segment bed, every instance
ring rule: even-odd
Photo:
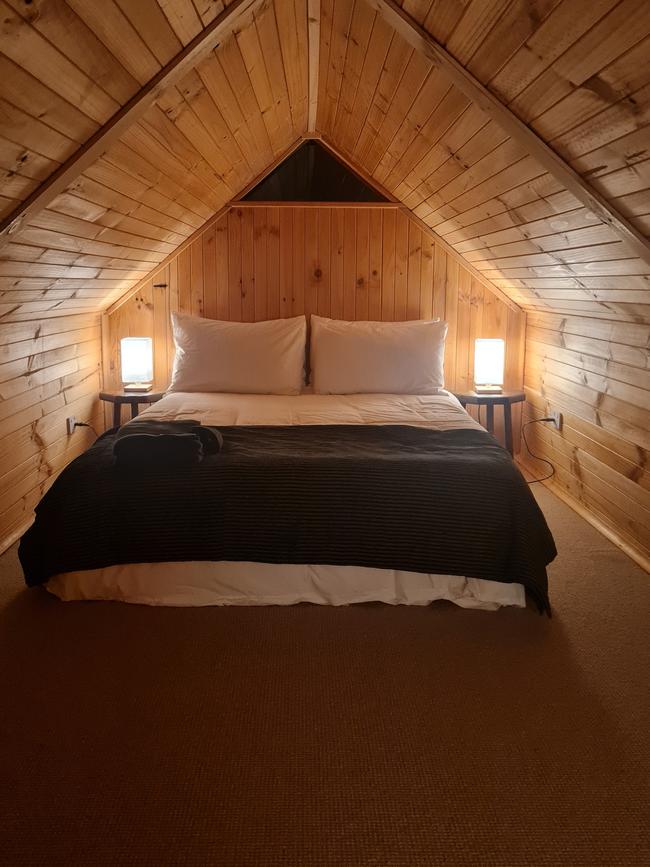
[[[43,584],[61,600],[108,599],[156,605],[236,605],[313,603],[337,605],[368,601],[423,605],[442,598],[463,607],[493,610],[506,605],[523,607],[527,596],[542,611],[550,611],[545,567],[555,556],[554,542],[534,498],[507,452],[445,390],[433,395],[331,394],[268,395],[173,392],[132,421],[196,419],[223,432],[224,450],[188,472],[175,469],[143,470],[140,475],[120,473],[112,462],[113,431],[103,435],[94,446],[65,469],[37,508],[35,522],[20,543],[20,555],[28,585]]]

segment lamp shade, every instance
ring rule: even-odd
[[[480,338],[475,340],[474,371],[474,379],[475,385],[483,385],[502,386],[504,381],[505,343],[503,339],[494,339]]]
[[[152,338],[146,337],[127,337],[121,339],[120,353],[121,357],[121,375],[123,383],[131,382],[136,383],[151,382],[153,378],[153,355]]]

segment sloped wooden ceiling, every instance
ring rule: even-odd
[[[311,110],[316,133],[400,200],[486,277],[526,309],[650,322],[650,266],[604,221],[566,189],[517,136],[510,135],[454,85],[447,72],[396,31],[384,12],[392,0],[262,0],[252,3],[229,36],[174,85],[161,92],[153,106],[43,210],[24,223],[0,253],[0,315],[25,316],[103,307],[134,285],[218,210],[307,134]],[[401,0],[401,9],[542,138],[643,233],[650,233],[650,157],[647,121],[650,108],[650,3],[634,0]],[[235,9],[242,0],[102,0],[0,0],[0,168],[0,213],[8,215],[227,8]]]
[[[254,2],[232,33],[173,86],[165,90],[148,111],[44,209],[24,224],[0,254],[0,313],[17,317],[102,307],[135,284],[300,138],[307,126],[307,10],[303,1]],[[0,0],[1,32],[0,81],[0,207],[2,216],[9,214],[49,176],[230,3],[211,0],[37,0]]]
[[[452,83],[448,74],[400,36],[381,13],[382,2],[322,0],[318,127],[325,138],[390,191],[492,281],[526,309],[572,312],[638,322],[650,321],[650,268],[620,236],[568,191],[519,140],[512,137]],[[650,4],[641,0],[495,0],[402,0],[402,9],[573,167],[643,233],[650,234]]]

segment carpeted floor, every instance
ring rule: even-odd
[[[426,609],[367,605],[344,608],[157,609],[111,603],[62,604],[43,591],[22,589],[15,548],[0,558],[0,864],[18,865],[226,865],[230,867],[420,867],[424,865],[567,865],[644,865],[649,863],[650,577],[545,490],[537,491],[561,552],[551,571],[552,621],[528,611],[470,612],[443,603]]]

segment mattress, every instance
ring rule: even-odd
[[[341,565],[195,561],[131,564],[60,574],[49,580],[46,588],[63,600],[110,599],[142,604],[187,606],[295,604],[301,602],[336,605],[375,601],[391,604],[426,604],[443,598],[462,607],[494,610],[504,605],[526,606],[524,586],[452,575],[434,575],[394,570]],[[306,393],[296,396],[195,393],[171,393],[145,410],[139,418],[170,420],[193,418],[212,426],[260,425],[267,426],[308,425],[406,425],[439,430],[482,429],[447,391],[436,395],[317,395]]]

